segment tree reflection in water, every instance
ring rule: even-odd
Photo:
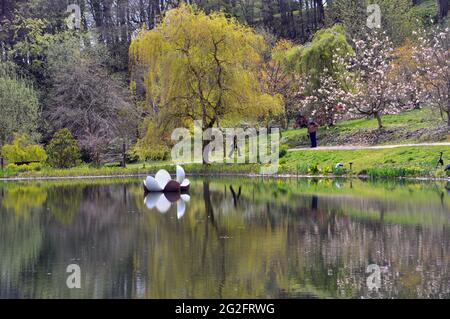
[[[389,297],[439,298],[450,297],[450,195],[444,191],[446,184],[408,183],[315,180],[303,181],[232,179],[193,181],[189,202],[181,219],[178,204],[182,198],[170,200],[165,214],[159,214],[154,199],[143,201],[140,180],[123,180],[54,182],[0,185],[0,298],[18,297],[73,298],[147,298],[330,297],[334,298]],[[365,269],[371,263],[382,267],[382,288],[378,293],[367,291]],[[79,264],[82,271],[82,290],[69,290],[65,285],[67,264]]]

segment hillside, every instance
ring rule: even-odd
[[[439,120],[439,116],[436,111],[429,108],[422,108],[424,109],[408,111],[397,115],[387,115],[383,117],[384,128],[381,130],[377,130],[377,123],[376,119],[362,119],[340,122],[336,126],[331,128],[323,127],[319,129],[318,136],[318,140],[319,146],[350,145],[371,145],[400,144],[450,141],[450,136],[447,130],[446,124],[443,120]],[[306,147],[309,145],[306,129],[284,131],[282,141],[291,148]]]

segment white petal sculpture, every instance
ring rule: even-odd
[[[180,187],[182,191],[185,191],[189,189],[190,185],[190,181],[187,179],[183,179],[185,180],[181,183]]]
[[[155,178],[148,176],[144,182],[144,188],[146,192],[178,192],[182,191],[184,192],[188,190],[190,185],[189,180],[185,178],[185,171],[181,166],[177,166],[176,169],[177,177],[176,181],[172,180],[170,174],[165,170],[161,170],[156,174]]]
[[[184,170],[181,166],[177,166],[176,168],[177,176],[177,182],[180,183],[180,187],[182,191],[186,191],[188,190],[190,185],[190,182],[187,178],[186,180],[186,175]]]
[[[144,184],[146,188],[149,192],[159,192],[163,191],[164,187],[160,185],[156,179],[150,176],[148,176],[144,182]]]
[[[184,169],[180,166],[179,165],[176,167],[176,171],[177,181],[178,183],[182,184],[185,179],[185,173]]]
[[[165,170],[159,170],[156,175],[155,178],[159,185],[163,188],[172,180],[171,175]]]

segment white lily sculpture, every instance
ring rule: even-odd
[[[162,192],[166,193],[171,192],[185,192],[189,190],[190,182],[185,176],[185,170],[180,166],[176,166],[176,180],[172,180],[170,174],[165,170],[159,170],[155,177],[149,176],[144,181],[144,190],[147,192]]]

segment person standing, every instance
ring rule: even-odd
[[[311,148],[317,148],[317,131],[319,127],[319,126],[315,121],[311,119],[308,124],[308,133],[311,143]]]
[[[241,157],[241,151],[238,144],[238,139],[236,135],[233,138],[233,144],[231,148],[232,148],[229,154],[229,158],[232,159],[236,151],[237,151],[239,157]]]

